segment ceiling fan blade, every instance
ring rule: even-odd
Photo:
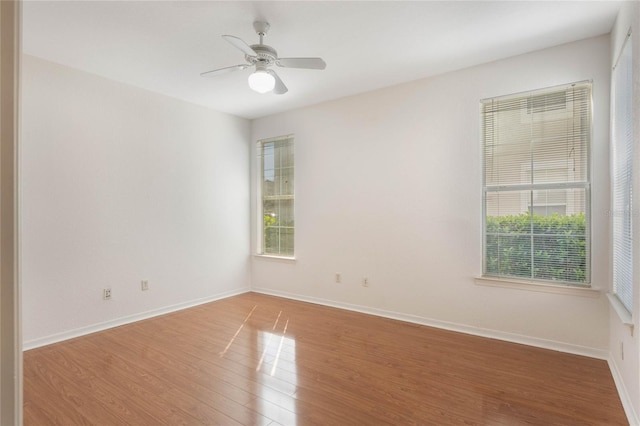
[[[326,64],[322,58],[281,58],[276,61],[277,66],[292,68],[317,69],[321,70],[326,68]]]
[[[288,89],[279,77],[275,72],[275,71],[269,69],[267,72],[272,75],[275,79],[275,86],[273,90],[273,93],[278,94],[282,94],[287,93]]]
[[[239,64],[241,65],[236,65],[219,69],[209,71],[199,74],[203,77],[210,77],[219,75],[239,70],[243,70],[249,67],[251,65],[245,64]]]
[[[245,42],[241,39],[237,37],[229,35],[223,35],[222,37],[231,44],[243,52],[247,55],[252,56],[257,56],[257,53]]]

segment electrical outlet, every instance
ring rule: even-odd
[[[112,293],[111,292],[111,288],[104,288],[103,291],[103,299],[106,300],[111,300]]]
[[[142,280],[141,283],[141,290],[143,291],[147,291],[149,289],[149,285],[148,280]]]
[[[367,277],[364,277],[362,281],[362,285],[363,287],[367,287],[369,286],[369,282]]]
[[[336,273],[335,276],[335,282],[337,283],[341,283],[341,275],[340,273]]]

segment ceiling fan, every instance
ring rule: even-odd
[[[287,92],[287,88],[275,71],[269,68],[273,65],[289,68],[316,69],[322,70],[326,68],[326,64],[322,58],[279,58],[275,49],[270,46],[263,44],[263,39],[270,29],[270,24],[266,22],[256,21],[252,24],[259,37],[259,44],[249,45],[241,39],[237,37],[229,35],[223,35],[222,37],[245,54],[246,63],[209,71],[201,73],[201,76],[206,77],[216,76],[224,73],[246,69],[255,66],[255,70],[249,77],[248,81],[250,88],[260,93],[266,93],[272,91],[276,94],[283,94]]]

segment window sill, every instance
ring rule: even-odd
[[[475,282],[477,285],[515,289],[542,292],[595,298],[600,297],[601,290],[589,287],[580,287],[565,285],[558,285],[522,280],[513,280],[501,278],[485,277],[476,277]]]
[[[607,293],[607,297],[611,305],[614,309],[618,315],[620,319],[623,324],[630,327],[633,334],[633,328],[634,326],[632,318],[632,314],[628,312],[626,308],[618,298],[615,294]]]
[[[273,261],[278,261],[286,263],[293,263],[297,262],[295,257],[291,257],[277,256],[272,255],[254,254],[254,257],[257,259]]]

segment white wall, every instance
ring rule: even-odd
[[[23,322],[25,346],[30,347],[166,309],[244,290],[250,285],[249,240],[249,122],[244,120],[31,57],[25,56],[23,66],[23,120],[21,177],[22,189],[22,258]],[[102,288],[112,287],[112,301],[102,301]],[[141,279],[149,280],[150,290],[142,293],[140,286]]]
[[[603,36],[479,66],[256,120],[252,124],[252,140],[294,133],[296,148],[296,262],[252,258],[252,286],[256,290],[386,314],[433,324],[606,358],[608,351],[608,304],[602,292],[591,297],[476,285],[474,278],[482,274],[481,159],[479,128],[479,103],[480,99],[589,79],[594,83],[593,153],[592,158],[593,251],[592,286],[607,290],[610,276],[608,220],[609,186],[608,162],[610,53],[609,36]],[[252,179],[254,195],[257,181],[255,158]],[[363,276],[369,277],[370,288],[360,286]],[[342,273],[342,284],[334,283],[335,272]],[[257,220],[254,216],[252,234],[255,241]]]
[[[610,310],[610,366],[621,393],[627,414],[632,424],[640,424],[640,356],[640,345],[638,335],[640,328],[640,273],[634,273],[634,307],[632,315],[635,332],[623,323],[614,309]],[[636,154],[634,158],[634,191],[637,195],[633,197],[633,212],[640,212],[640,158],[637,154],[640,150],[640,89],[640,2],[625,2],[621,10],[611,34],[611,54],[609,63],[612,68],[620,52],[628,30],[632,29],[634,97],[634,149]],[[640,265],[640,227],[634,225],[634,265]]]

